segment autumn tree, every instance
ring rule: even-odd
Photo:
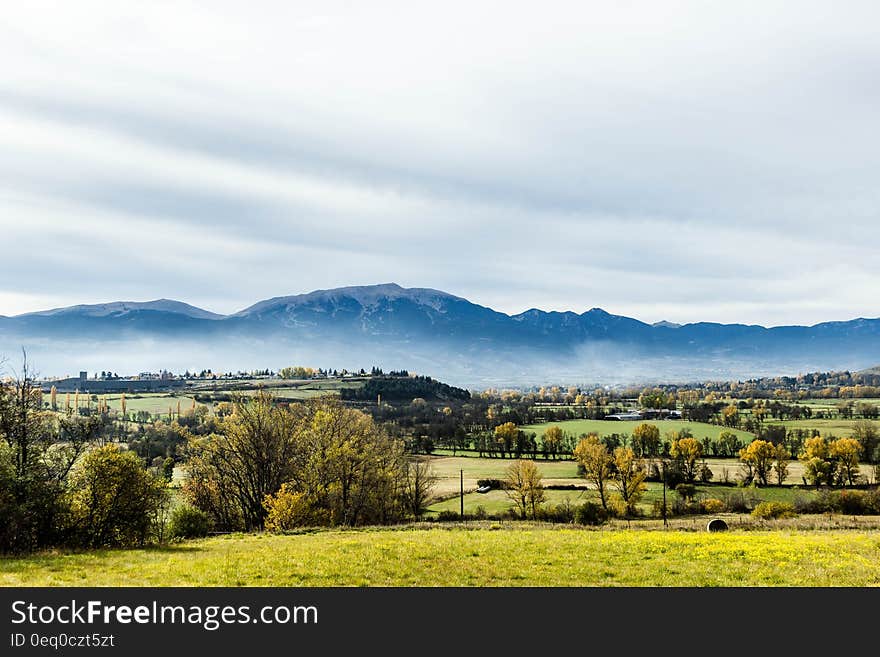
[[[858,482],[859,474],[859,456],[861,449],[859,441],[853,438],[839,438],[830,442],[829,449],[830,455],[836,464],[837,480],[841,483],[847,484],[851,486]]]
[[[776,449],[772,443],[763,440],[755,439],[739,452],[740,459],[746,465],[748,473],[762,485],[766,486],[776,457]]]
[[[703,451],[701,443],[695,438],[688,437],[678,439],[673,441],[670,447],[670,456],[675,462],[684,479],[689,483],[693,483],[696,478],[698,473],[697,462],[701,457]]]
[[[540,470],[532,460],[517,459],[507,468],[505,482],[505,493],[515,502],[524,520],[530,512],[532,519],[536,517],[538,507],[544,502],[545,496]]]
[[[553,459],[555,460],[564,439],[564,432],[559,426],[553,425],[546,430],[543,435],[543,444],[546,454],[552,455]]]
[[[503,458],[512,451],[517,441],[520,432],[515,423],[511,422],[507,422],[495,427],[494,434],[495,442]]]
[[[628,447],[618,447],[614,452],[614,481],[629,515],[635,514],[637,504],[641,498],[646,488],[644,481],[646,477],[646,472],[640,460],[636,458],[634,451]]]
[[[281,485],[293,477],[294,464],[299,454],[295,431],[295,416],[276,407],[270,394],[261,392],[249,402],[242,399],[235,402],[235,411],[223,420],[221,433],[190,441],[189,478],[184,486],[184,492],[191,504],[212,516],[218,528],[230,530],[262,528],[266,513],[263,503],[266,496],[278,491]]]
[[[740,415],[737,406],[731,404],[722,409],[722,419],[725,426],[735,428],[739,426],[740,420]]]
[[[788,449],[784,445],[780,444],[775,446],[774,460],[774,471],[777,481],[777,485],[782,486],[788,475],[789,465],[791,460],[791,456]]]
[[[834,465],[830,457],[830,446],[823,436],[816,436],[806,440],[799,458],[803,462],[806,478],[812,485],[819,486],[823,484],[832,484],[834,480]]]
[[[596,434],[589,434],[581,439],[575,448],[573,453],[574,457],[583,470],[584,477],[596,487],[603,508],[607,511],[606,487],[613,474],[613,460],[607,449]]]
[[[632,447],[637,457],[642,458],[655,457],[659,455],[660,449],[660,432],[658,426],[648,423],[641,423],[633,429],[632,440]]]

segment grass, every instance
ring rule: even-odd
[[[601,437],[613,434],[632,434],[635,427],[644,422],[657,426],[662,437],[669,432],[677,432],[683,429],[689,429],[695,438],[701,440],[706,436],[715,441],[723,430],[733,431],[745,443],[749,443],[754,439],[754,435],[744,431],[727,429],[721,426],[704,423],[678,420],[613,421],[609,420],[567,420],[558,422],[536,424],[519,427],[525,431],[534,431],[541,438],[545,430],[551,426],[557,425],[564,431],[575,436],[587,433],[596,433]]]
[[[534,586],[880,586],[880,535],[875,531],[856,530],[804,531],[788,529],[745,531],[711,534],[702,531],[594,530],[505,523],[464,528],[440,527],[400,529],[332,530],[284,536],[262,534],[215,537],[162,548],[43,554],[28,557],[0,559],[0,584],[8,586]]]
[[[769,486],[759,488],[697,484],[696,489],[697,499],[714,498],[724,500],[731,496],[741,496],[751,509],[761,501],[774,501],[792,503],[799,499],[806,500],[816,497],[817,493],[814,489]],[[481,505],[487,514],[500,514],[514,507],[514,503],[503,490],[492,490],[486,493],[469,492],[464,495],[464,510],[466,514],[474,514]],[[545,507],[555,506],[567,500],[573,507],[589,500],[599,502],[598,492],[592,488],[571,490],[545,489]],[[653,504],[662,500],[663,495],[662,484],[657,482],[647,482],[645,492],[637,508],[643,516],[649,517],[653,511]],[[460,512],[461,502],[458,495],[434,503],[428,507],[429,517],[444,511]],[[677,495],[673,490],[667,489],[667,501],[670,505]],[[615,496],[616,488],[609,486],[607,500]],[[582,486],[587,484],[581,479],[569,482]]]

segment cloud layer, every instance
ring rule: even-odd
[[[0,222],[5,248],[0,264],[0,315],[76,303],[173,297],[226,314],[261,298],[345,285],[385,282],[439,288],[510,313],[534,307],[580,311],[597,306],[648,321],[723,321],[773,325],[878,316],[880,134],[877,130],[879,50],[876,3],[700,2],[541,3],[525,11],[504,3],[323,2],[243,3],[75,3],[30,2],[6,9],[0,32]]]

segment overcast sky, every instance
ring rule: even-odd
[[[505,312],[602,309],[648,321],[718,321],[780,325],[880,316],[880,40],[877,2],[502,2],[63,2],[30,1],[5,5],[0,24],[0,315],[80,303],[172,297],[217,312],[234,312],[260,299],[332,287],[386,282],[438,288]]]

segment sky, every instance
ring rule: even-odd
[[[456,2],[52,2],[32,1],[5,6],[0,29],[0,316],[75,304],[173,298],[223,314],[267,298],[343,286],[395,282],[406,287],[433,287],[510,314],[533,308],[582,312],[594,307],[646,321],[712,321],[783,325],[879,316],[880,262],[880,39],[876,38],[880,7],[876,2]]]

